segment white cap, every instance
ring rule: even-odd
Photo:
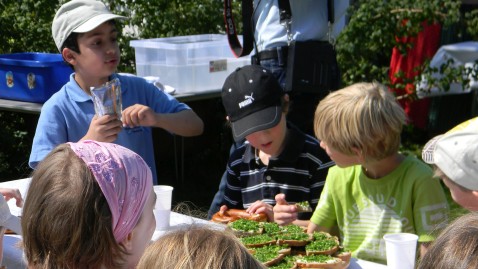
[[[422,159],[427,163],[434,164],[451,180],[459,185],[471,190],[478,191],[478,117],[460,124],[455,127],[446,133],[435,137],[426,144],[422,152]]]
[[[11,214],[9,207],[3,195],[0,194],[0,226],[2,226],[6,228],[11,230],[17,234],[21,235],[22,233],[20,220],[18,217]]]
[[[114,19],[126,19],[126,17],[111,13],[103,2],[94,0],[72,0],[62,5],[54,17],[52,25],[52,35],[59,52],[62,46],[65,41],[73,32],[78,33],[85,33],[90,31],[107,21]]]

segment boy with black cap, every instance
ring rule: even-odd
[[[203,121],[186,105],[179,102],[173,97],[159,90],[153,85],[140,78],[132,76],[123,76],[115,73],[120,60],[120,52],[117,40],[119,36],[114,21],[127,18],[111,13],[102,1],[88,0],[75,0],[64,3],[56,12],[52,25],[52,34],[56,45],[63,58],[74,70],[68,82],[43,105],[33,142],[29,165],[33,168],[54,148],[59,144],[89,139],[104,142],[113,142],[135,151],[146,161],[153,173],[154,183],[157,183],[152,134],[152,127],[162,128],[171,133],[183,136],[193,136],[201,134],[203,130]],[[115,115],[96,116],[90,90],[114,79],[118,79],[121,85],[122,112],[121,120]]]
[[[321,147],[316,139],[303,133],[286,121],[289,97],[283,91],[274,75],[261,66],[253,65],[239,68],[226,78],[222,91],[222,99],[235,141],[247,140],[231,154],[227,167],[227,182],[221,202],[221,212],[230,208],[245,209],[250,213],[266,213],[269,220],[273,220],[273,213],[272,208],[275,203],[275,194],[283,193],[289,202],[298,202],[307,201],[314,208],[320,196],[329,167],[335,165]],[[310,213],[299,213],[297,224],[305,226],[310,218]]]
[[[422,158],[426,163],[435,165],[435,175],[443,180],[444,184],[449,188],[453,200],[465,208],[472,211],[478,211],[478,117],[464,122],[456,126],[444,134],[435,137],[428,142],[423,149],[422,154]]]

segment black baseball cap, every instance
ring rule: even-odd
[[[276,77],[268,70],[258,65],[248,65],[237,69],[227,77],[222,89],[222,101],[229,119],[231,123],[233,138],[237,142],[245,138],[249,134],[274,127],[280,122],[282,114],[281,100],[284,93]]]

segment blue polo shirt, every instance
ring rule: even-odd
[[[92,98],[81,89],[74,79],[74,74],[72,74],[69,81],[43,105],[33,141],[29,164],[31,168],[35,168],[38,163],[54,148],[58,145],[67,142],[77,142],[87,133],[92,119],[95,114]],[[187,105],[178,101],[170,95],[160,90],[140,77],[113,74],[111,79],[118,78],[121,84],[122,98],[122,105],[123,109],[136,104],[141,104],[149,107],[157,113],[175,113],[183,110],[190,109]],[[155,185],[157,180],[151,127],[137,127],[135,128],[123,128],[114,142],[132,150],[141,156],[150,167],[152,172]]]

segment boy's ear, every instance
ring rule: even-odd
[[[72,65],[76,64],[75,63],[75,52],[68,48],[63,48],[62,53],[62,55],[65,61]]]
[[[361,149],[354,147],[353,146],[352,150],[358,159],[358,161],[362,163],[363,162],[365,161],[365,155],[364,157],[363,152]]]

